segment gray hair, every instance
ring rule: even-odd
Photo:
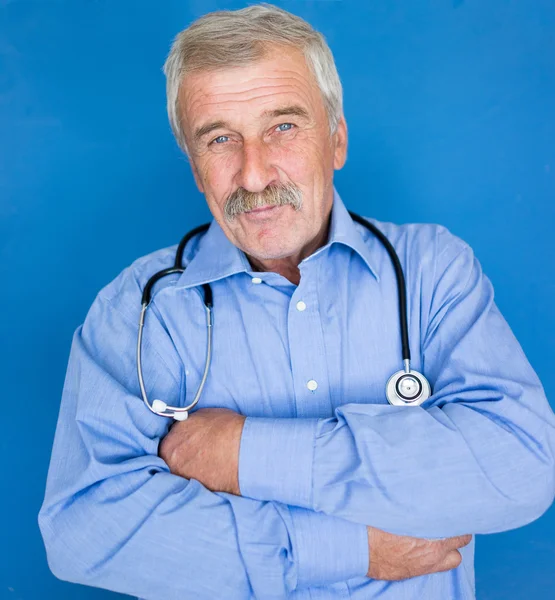
[[[308,66],[312,72],[321,91],[328,117],[331,134],[335,133],[342,111],[342,87],[332,54],[323,35],[301,18],[273,5],[264,3],[233,11],[226,10],[213,12],[199,18],[176,36],[163,68],[166,78],[167,110],[171,128],[180,147],[188,154],[186,143],[179,114],[178,93],[184,75],[191,72],[247,65],[263,58],[271,45],[284,45],[296,48],[303,52]]]

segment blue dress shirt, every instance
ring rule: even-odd
[[[158,282],[146,321],[143,353],[144,375],[149,397],[182,406],[191,402],[202,375],[206,350],[206,327],[199,286],[210,282],[214,296],[214,354],[206,388],[197,407],[225,407],[246,415],[239,456],[239,480],[242,496],[210,491],[199,482],[175,476],[157,455],[159,441],[168,431],[170,420],[150,414],[140,398],[135,358],[141,291],[151,274],[172,264],[176,246],[164,249],[137,260],[99,293],[85,320],[74,334],[44,501],[39,520],[52,571],[60,578],[155,600],[225,598],[229,600],[327,599],[438,600],[474,598],[474,542],[462,549],[463,561],[458,569],[393,583],[367,578],[369,557],[366,524],[397,534],[431,538],[497,532],[521,526],[539,517],[550,506],[554,495],[555,419],[536,375],[494,302],[492,287],[468,245],[439,225],[397,224],[373,221],[395,246],[406,275],[412,366],[427,375],[434,394],[420,407],[393,407],[385,399],[385,385],[391,374],[402,368],[396,278],[385,248],[365,228],[354,223],[335,192],[328,243],[301,262],[298,287],[274,272],[253,272],[246,256],[227,239],[217,223],[189,243],[185,253],[186,271]]]

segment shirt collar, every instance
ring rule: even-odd
[[[374,277],[379,281],[378,272],[375,265],[375,246],[376,238],[367,230],[362,226],[354,222],[348,211],[335,188],[334,189],[334,197],[331,215],[330,231],[327,244],[318,250],[313,256],[324,250],[335,243],[347,246],[356,252],[363,260]]]
[[[190,288],[222,279],[241,272],[247,272],[252,273],[252,268],[245,254],[229,240],[216,220],[212,220],[209,228],[199,241],[196,252],[176,283],[176,287]],[[342,244],[350,248],[360,255],[375,278],[379,280],[371,252],[374,240],[368,243],[360,232],[359,227],[352,219],[335,188],[331,216],[330,230],[327,244],[305,259],[306,261],[327,249],[333,244]]]

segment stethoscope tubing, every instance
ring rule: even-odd
[[[173,267],[159,271],[148,279],[142,294],[136,355],[139,386],[144,404],[151,412],[159,416],[169,417],[179,421],[187,418],[189,412],[199,401],[206,383],[212,358],[213,333],[213,295],[209,284],[202,284],[204,306],[206,314],[207,334],[207,347],[205,363],[200,383],[192,403],[184,407],[169,406],[163,401],[158,399],[150,403],[144,382],[142,363],[142,340],[147,309],[151,301],[153,287],[162,278],[171,274],[180,274],[184,272],[183,261],[184,250],[189,240],[198,234],[206,232],[211,223],[206,223],[191,230],[183,237],[178,246]],[[388,239],[376,226],[357,214],[349,211],[351,218],[373,233],[379,240],[387,251],[395,271],[398,291],[398,302],[403,364],[404,369],[393,374],[386,383],[386,397],[390,404],[400,406],[418,406],[431,395],[431,387],[425,376],[416,371],[412,371],[410,365],[410,353],[406,283],[402,267],[396,251]]]

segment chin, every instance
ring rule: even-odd
[[[281,252],[274,251],[270,249],[264,250],[259,249],[255,249],[252,251],[245,251],[249,256],[261,261],[277,260],[286,258],[294,254],[294,252],[283,251]]]
[[[285,246],[281,243],[277,243],[275,244],[265,244],[250,248],[245,249],[245,253],[256,259],[265,261],[272,260],[277,260],[289,257],[300,251],[296,245]]]

